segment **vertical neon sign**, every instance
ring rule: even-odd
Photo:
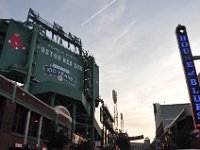
[[[196,71],[190,46],[186,30],[186,27],[181,25],[178,25],[176,29],[176,34],[180,52],[183,67],[187,84],[189,94],[191,103],[193,117],[195,128],[196,128],[200,129],[200,89]]]

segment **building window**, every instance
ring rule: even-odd
[[[48,126],[49,126],[51,121],[49,119],[45,118],[43,118],[42,127],[41,134],[41,138],[46,139],[47,139],[48,130]]]
[[[0,129],[1,127],[1,126],[3,118],[4,111],[5,105],[5,98],[1,96],[0,97]]]
[[[25,108],[19,105],[16,105],[15,115],[13,127],[13,132],[20,133],[20,134],[24,134],[26,121],[27,114],[28,110]]]
[[[31,114],[29,126],[29,134],[28,135],[33,137],[37,137],[38,130],[39,126],[40,116],[37,114],[33,112],[31,112]]]

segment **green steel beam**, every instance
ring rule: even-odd
[[[26,66],[28,70],[27,75],[24,82],[24,89],[27,91],[29,91],[30,79],[31,79],[32,69],[33,60],[34,56],[34,52],[36,47],[37,36],[39,31],[39,28],[37,24],[34,28],[33,33],[32,39],[31,42],[30,50],[27,62],[28,62],[27,66]]]

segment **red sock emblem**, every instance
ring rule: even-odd
[[[21,49],[25,50],[26,49],[24,45],[21,43],[20,36],[18,33],[14,33],[12,37],[8,40],[8,42],[13,48],[19,50],[17,49]]]

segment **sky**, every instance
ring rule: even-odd
[[[78,0],[60,0],[56,1],[42,0],[0,0],[0,18],[12,18],[16,20],[25,21],[30,7],[41,15],[40,16],[51,23],[55,22],[62,26],[65,32],[70,32],[82,39],[83,48],[89,51],[95,58],[96,62],[100,68],[100,97],[104,100],[110,111],[114,116],[114,106],[112,98],[112,90],[117,91],[118,100],[117,103],[118,113],[123,113],[124,119],[124,130],[131,136],[143,135],[153,140],[155,136],[155,123],[153,109],[153,103],[168,104],[189,103],[189,98],[175,33],[175,29],[179,23],[186,26],[193,55],[200,55],[200,0],[194,0],[190,1],[186,0]],[[200,62],[195,62],[197,73],[200,69]],[[95,110],[98,117],[99,108]]]

